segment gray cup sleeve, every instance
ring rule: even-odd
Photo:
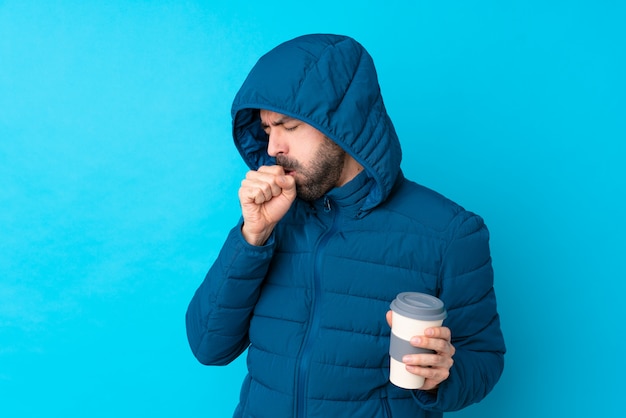
[[[409,354],[435,354],[436,352],[432,350],[416,347],[412,346],[409,341],[402,339],[398,337],[392,332],[390,335],[390,342],[389,355],[397,361],[402,362],[402,356]]]

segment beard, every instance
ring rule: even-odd
[[[276,157],[276,163],[281,166],[287,171],[296,171],[296,188],[297,196],[306,201],[313,201],[320,198],[337,185],[342,174],[346,155],[345,151],[335,143],[326,137],[315,153],[308,167],[303,166],[299,161],[290,158],[281,154]]]

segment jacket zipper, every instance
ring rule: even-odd
[[[300,358],[298,365],[296,380],[296,418],[301,418],[305,417],[305,407],[306,389],[312,348],[314,344],[314,339],[318,332],[320,319],[319,310],[319,299],[321,296],[321,275],[323,256],[324,252],[330,238],[336,233],[338,222],[337,209],[333,214],[333,219],[331,228],[327,230],[318,243],[315,253],[315,257],[313,275],[313,291],[311,301],[312,305],[309,325],[304,340]],[[324,201],[324,212],[329,213],[332,209],[329,199],[325,196]]]
[[[381,399],[383,406],[383,414],[384,418],[391,418],[391,412],[389,403],[388,398],[385,397]]]

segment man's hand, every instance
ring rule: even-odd
[[[295,179],[285,174],[282,166],[262,166],[256,171],[249,171],[242,182],[239,191],[239,196],[244,222],[242,228],[243,237],[251,245],[262,245],[266,242],[278,221],[286,214],[296,197]]]
[[[425,336],[414,336],[410,342],[413,346],[432,350],[436,352],[435,354],[419,354],[405,355],[402,360],[406,365],[407,371],[425,378],[425,383],[419,390],[432,390],[437,388],[439,384],[448,378],[450,374],[450,370],[454,362],[452,358],[455,353],[455,349],[451,342],[451,332],[449,328],[445,327],[434,327],[425,329]],[[392,318],[391,311],[388,311],[386,317],[388,323],[391,328]]]

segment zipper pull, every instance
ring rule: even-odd
[[[329,197],[324,197],[324,210],[327,214],[328,213],[331,211],[331,204],[329,199],[327,198]]]

